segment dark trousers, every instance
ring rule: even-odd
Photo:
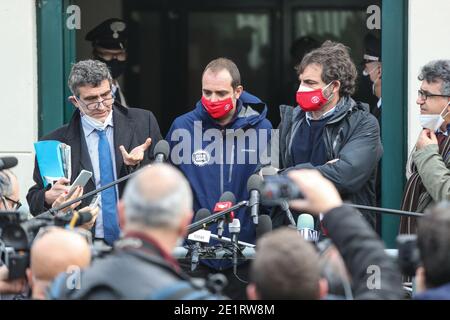
[[[224,289],[223,294],[230,298],[234,300],[247,300],[246,289],[247,283],[242,282],[241,280],[248,282],[249,276],[250,261],[247,261],[237,266],[237,275],[240,279],[237,278],[233,272],[233,268],[222,270],[216,270],[209,267],[205,265],[200,262],[195,270],[191,272],[191,263],[190,259],[183,259],[178,261],[184,272],[188,274],[190,277],[208,279],[208,275],[212,274],[221,273],[226,277],[228,281],[228,285]]]

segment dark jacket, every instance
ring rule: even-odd
[[[67,284],[73,275],[64,273],[58,276],[53,282],[46,296],[50,299],[81,299],[85,300],[124,299],[142,300],[147,299],[168,299],[172,300],[185,299],[225,299],[225,297],[214,295],[201,284],[194,283],[185,274],[181,272],[175,260],[163,252],[155,240],[136,232],[115,243],[113,252],[105,257],[94,260],[91,266],[79,274],[79,281],[80,287],[76,288],[75,280],[71,289]]]
[[[131,151],[135,147],[144,143],[149,136],[152,140],[151,145],[144,155],[144,159],[139,166],[141,166],[149,163],[153,156],[153,149],[156,143],[162,139],[157,121],[152,112],[146,110],[134,108],[127,108],[115,103],[113,112],[115,156],[117,179],[131,173],[133,168],[124,165],[123,158],[118,146],[123,145],[127,151]],[[75,111],[69,123],[44,136],[39,140],[57,140],[71,146],[71,159],[72,169],[71,178],[71,184],[83,169],[93,172],[90,156],[88,152],[86,141],[82,132],[81,118],[78,110]],[[45,191],[39,170],[36,160],[33,176],[35,185],[30,188],[27,195],[27,199],[30,209],[31,214],[35,216],[50,208],[45,202]],[[94,174],[84,188],[84,194],[95,189]],[[119,196],[122,192],[126,182],[119,184]],[[92,200],[88,198],[83,201],[81,207],[87,205]]]
[[[325,177],[334,183],[344,200],[348,200],[356,204],[372,206],[376,205],[375,184],[377,165],[382,155],[383,150],[381,145],[379,125],[375,117],[369,113],[368,105],[355,101],[349,97],[342,97],[338,103],[335,112],[327,122],[323,135],[327,152],[327,160],[340,159],[332,164],[326,164],[314,167]],[[300,164],[294,167],[293,158],[291,152],[291,146],[293,138],[301,123],[306,120],[304,112],[299,107],[280,106],[281,120],[279,127],[280,143],[279,147],[280,155],[280,168],[287,169],[314,168],[310,163]],[[374,226],[374,218],[371,214],[363,213],[370,223]]]
[[[450,283],[434,288],[431,288],[425,291],[414,296],[413,298],[417,300],[450,300]]]
[[[244,92],[238,100],[236,118],[224,128],[218,125],[208,114],[199,100],[195,109],[175,119],[170,129],[166,139],[169,143],[172,151],[171,160],[184,174],[190,183],[194,197],[194,211],[205,208],[212,211],[222,195],[225,191],[232,191],[238,201],[248,200],[247,183],[248,178],[254,173],[257,166],[260,162],[261,148],[267,146],[270,140],[272,125],[266,118],[267,108],[265,104],[256,97]],[[255,227],[250,215],[244,208],[234,213],[242,225],[238,240],[254,243],[255,239]],[[218,269],[231,267],[231,261],[208,260],[204,262],[213,268]],[[211,129],[216,129],[219,134],[219,138],[206,138]],[[256,140],[245,138],[245,134],[252,133],[249,131],[254,129]],[[213,224],[209,230],[216,234],[217,224]],[[183,152],[189,151],[184,154],[180,154],[179,146],[183,146]],[[225,228],[224,236],[228,236],[228,228]],[[200,151],[206,157],[198,157]],[[212,162],[213,156],[218,161]],[[212,148],[213,144],[219,148]],[[206,160],[200,164],[199,160]],[[208,162],[208,157],[212,159]],[[209,149],[210,153],[205,152]]]
[[[402,299],[404,295],[402,288],[401,274],[395,261],[385,253],[382,242],[374,231],[361,216],[357,210],[350,207],[341,206],[332,210],[324,215],[323,224],[328,231],[329,236],[340,253],[348,271],[352,279],[352,291],[355,299]]]

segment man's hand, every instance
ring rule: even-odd
[[[16,294],[20,293],[24,291],[26,286],[26,282],[25,279],[8,280],[8,275],[9,273],[7,268],[4,264],[0,268],[0,294]]]
[[[416,149],[419,150],[423,149],[426,146],[432,144],[438,144],[438,141],[435,133],[431,130],[427,129],[423,129],[420,134],[416,144]]]
[[[144,156],[144,152],[148,149],[152,142],[151,138],[147,138],[144,144],[140,145],[136,147],[129,153],[125,150],[124,146],[120,146],[119,148],[122,154],[124,163],[129,166],[134,166],[138,164],[142,161]]]
[[[325,213],[332,209],[333,209],[342,205],[342,200],[335,186],[328,180],[321,175],[319,171],[308,169],[302,169],[300,170],[293,170],[288,173],[288,177],[294,181],[304,196],[304,199],[291,201],[289,206],[292,208],[301,211],[306,211],[314,214]]]
[[[99,208],[97,205],[95,208],[85,207],[78,211],[81,212],[90,212],[92,215],[92,219],[88,222],[79,227],[87,230],[90,231],[94,225],[97,217],[98,216]]]
[[[69,187],[67,186],[70,182],[68,179],[64,178],[60,178],[52,187],[52,188],[46,191],[45,194],[45,201],[48,205],[52,205],[54,202],[60,195],[69,190]]]
[[[60,206],[69,201],[71,201],[82,196],[84,191],[82,186],[78,186],[73,193],[72,196],[66,199],[66,198],[68,191],[66,191],[59,196],[52,204],[52,208],[55,208]],[[82,202],[80,201],[73,204],[72,205],[61,210],[63,212],[67,212],[68,210],[72,210],[79,206]]]

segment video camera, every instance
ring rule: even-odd
[[[22,219],[20,213],[16,211],[0,211],[0,261],[9,269],[9,280],[25,278],[26,274],[26,270],[29,266],[30,260],[30,250],[34,240],[42,229],[48,227],[59,227],[64,228],[74,221],[74,226],[78,226],[84,224],[92,219],[92,215],[89,211],[83,212],[71,211],[53,216],[44,214],[29,220]],[[92,238],[89,232],[87,231],[81,235],[84,236],[91,247],[92,255],[93,258],[100,257],[110,252],[112,248],[101,243],[92,243]]]

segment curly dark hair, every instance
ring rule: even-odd
[[[333,81],[339,81],[340,85],[339,96],[347,96],[351,95],[355,92],[357,73],[356,67],[349,54],[349,48],[342,44],[327,40],[322,45],[322,46],[306,54],[300,63],[296,67],[297,72],[299,75],[303,73],[305,69],[308,65],[315,64],[322,66],[322,73],[321,77],[322,81],[328,84]]]

